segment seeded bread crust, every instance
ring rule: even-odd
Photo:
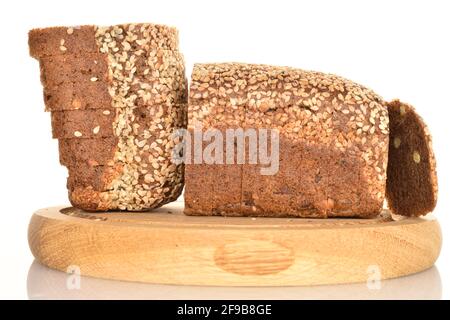
[[[245,129],[269,128],[278,130],[280,134],[280,166],[277,175],[265,176],[260,174],[261,165],[244,164],[227,166],[213,165],[206,166],[194,164],[186,165],[185,213],[189,215],[223,215],[325,217],[372,217],[378,215],[382,207],[385,193],[389,123],[387,109],[382,99],[372,91],[338,76],[283,67],[230,63],[226,64],[199,64],[194,67],[190,89],[190,100],[188,114],[188,128],[192,132],[195,123],[201,123],[204,129],[241,127]],[[201,186],[215,185],[220,185],[223,194],[213,189],[213,194],[198,195],[206,190]],[[222,184],[224,176],[234,177]],[[229,200],[230,194],[239,196]]]
[[[111,114],[105,115],[110,110],[93,110],[53,112],[52,118],[56,115],[62,119],[56,119],[57,126],[53,126],[54,131],[59,128],[58,132],[64,132],[64,137],[59,139],[60,163],[65,166],[75,165],[81,163],[88,163],[92,165],[111,165],[115,154],[120,148],[117,137],[119,130],[113,131],[113,124],[120,121],[121,109],[112,109],[115,114],[111,120]],[[170,134],[179,128],[184,128],[186,124],[185,111],[188,106],[184,103],[175,106],[159,105],[151,107],[136,107],[129,114],[130,129],[135,139],[133,143],[141,149],[141,158],[157,157],[163,156],[170,158],[174,142],[170,138]],[[111,127],[112,134],[101,136],[103,126],[107,130]],[[133,162],[134,158],[121,157],[120,162]],[[168,145],[164,145],[164,139],[168,141]]]
[[[72,110],[106,108],[112,104],[111,95],[108,90],[113,76],[108,69],[108,57],[104,54],[90,54],[80,55],[67,54],[55,56],[46,56],[40,59],[41,75],[41,81],[44,87],[44,99],[47,110],[52,111]],[[135,102],[139,106],[144,106],[165,103],[176,103],[182,99],[186,99],[185,94],[184,60],[180,52],[161,49],[142,53],[132,58],[134,66],[129,70],[133,73],[133,80],[124,89],[136,92]]]
[[[387,175],[387,186],[386,193],[389,208],[396,214],[408,216],[419,216],[424,215],[434,210],[437,202],[438,188],[435,157],[433,152],[432,143],[432,139],[427,127],[423,120],[411,105],[395,100],[388,104],[391,131],[390,133],[389,156]]]
[[[110,27],[99,27],[91,25],[84,26],[62,27],[54,27],[38,29],[34,29],[29,32],[29,43],[30,55],[35,58],[65,54],[76,54],[97,53],[101,52],[96,36],[99,33],[109,33],[108,39],[102,45],[106,47],[112,43],[121,50],[128,51],[132,49],[136,51],[140,49],[145,51],[144,45],[148,45],[154,48],[173,50],[178,50],[178,33],[177,29],[168,26],[152,24],[126,24],[116,26],[115,30]],[[125,39],[117,38],[122,34],[124,30],[128,31],[129,37]]]
[[[42,82],[44,86],[44,97],[47,111],[52,111],[53,136],[59,139],[60,153],[60,162],[69,168],[69,176],[67,186],[69,190],[69,199],[74,206],[93,211],[118,210],[140,211],[155,208],[174,200],[180,195],[184,181],[184,166],[171,163],[172,152],[178,140],[170,136],[175,130],[186,127],[187,97],[187,82],[185,78],[184,60],[178,49],[178,34],[174,28],[148,24],[128,24],[103,28],[92,26],[70,28],[62,27],[32,30],[29,35],[30,54],[40,60]]]

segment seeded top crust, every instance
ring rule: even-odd
[[[277,175],[264,177],[258,174],[259,166],[245,164],[235,170],[240,173],[241,195],[240,215],[273,215],[318,217],[347,216],[373,217],[380,212],[385,195],[385,189],[389,127],[389,119],[386,106],[382,98],[367,88],[335,75],[284,67],[235,63],[218,64],[196,64],[193,69],[188,116],[188,128],[192,131],[197,123],[201,123],[204,129],[233,127],[278,129],[280,136],[280,171]],[[187,214],[196,214],[201,200],[188,203]],[[229,214],[218,205],[213,204],[209,214]],[[186,175],[199,176],[188,171],[196,171],[196,165],[188,165]],[[195,183],[187,181],[186,190]],[[197,193],[185,192],[187,198]]]
[[[435,207],[437,200],[438,189],[435,158],[432,147],[432,139],[427,127],[422,119],[415,111],[411,105],[395,100],[388,104],[390,123],[390,132],[389,155],[387,175],[387,197],[389,208],[396,214],[408,216],[419,216],[424,215],[432,211]]]

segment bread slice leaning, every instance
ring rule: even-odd
[[[433,211],[437,202],[438,189],[435,158],[433,153],[431,136],[425,123],[411,105],[395,100],[388,104],[390,131],[389,153],[388,160],[386,195],[389,207],[393,213],[406,216],[421,216]]]

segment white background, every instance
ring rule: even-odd
[[[66,192],[66,169],[59,165],[57,141],[51,139],[50,116],[44,109],[37,61],[28,56],[27,31],[32,28],[59,25],[99,24],[104,25],[128,22],[152,22],[173,25],[180,30],[181,50],[186,57],[188,74],[194,62],[216,62],[235,61],[284,65],[339,74],[370,87],[388,100],[397,97],[414,105],[428,124],[434,136],[434,146],[437,158],[440,189],[439,202],[435,213],[441,224],[444,237],[444,245],[437,266],[442,284],[442,298],[450,298],[450,249],[446,236],[450,228],[450,181],[449,172],[450,155],[448,143],[450,127],[449,115],[450,67],[450,1],[444,1],[281,1],[171,1],[167,0],[149,1],[33,1],[28,2],[15,0],[3,3],[0,15],[1,32],[0,69],[1,107],[0,204],[1,208],[0,235],[0,298],[27,298],[27,274],[33,259],[27,244],[27,225],[33,212],[38,208],[68,203]]]

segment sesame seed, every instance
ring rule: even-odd
[[[397,136],[394,140],[394,146],[397,150],[400,146],[401,144],[401,139],[398,137]]]
[[[81,101],[79,99],[75,98],[72,102],[72,105],[74,109],[77,109],[81,108]]]
[[[79,131],[75,131],[74,134],[75,137],[81,137],[82,135],[83,134]]]
[[[97,127],[93,128],[93,132],[94,134],[98,134],[100,130],[100,126],[95,126]]]
[[[91,76],[90,81],[94,82],[98,80],[98,78],[96,77],[92,77]]]
[[[421,158],[421,157],[418,151],[414,151],[413,154],[413,158],[414,162],[418,164],[419,162],[420,164]]]
[[[406,111],[406,109],[404,105],[401,105],[400,108],[400,114],[401,116],[405,115]]]
[[[66,33],[70,35],[73,34],[74,30],[74,29],[70,27],[66,30],[68,32]]]

